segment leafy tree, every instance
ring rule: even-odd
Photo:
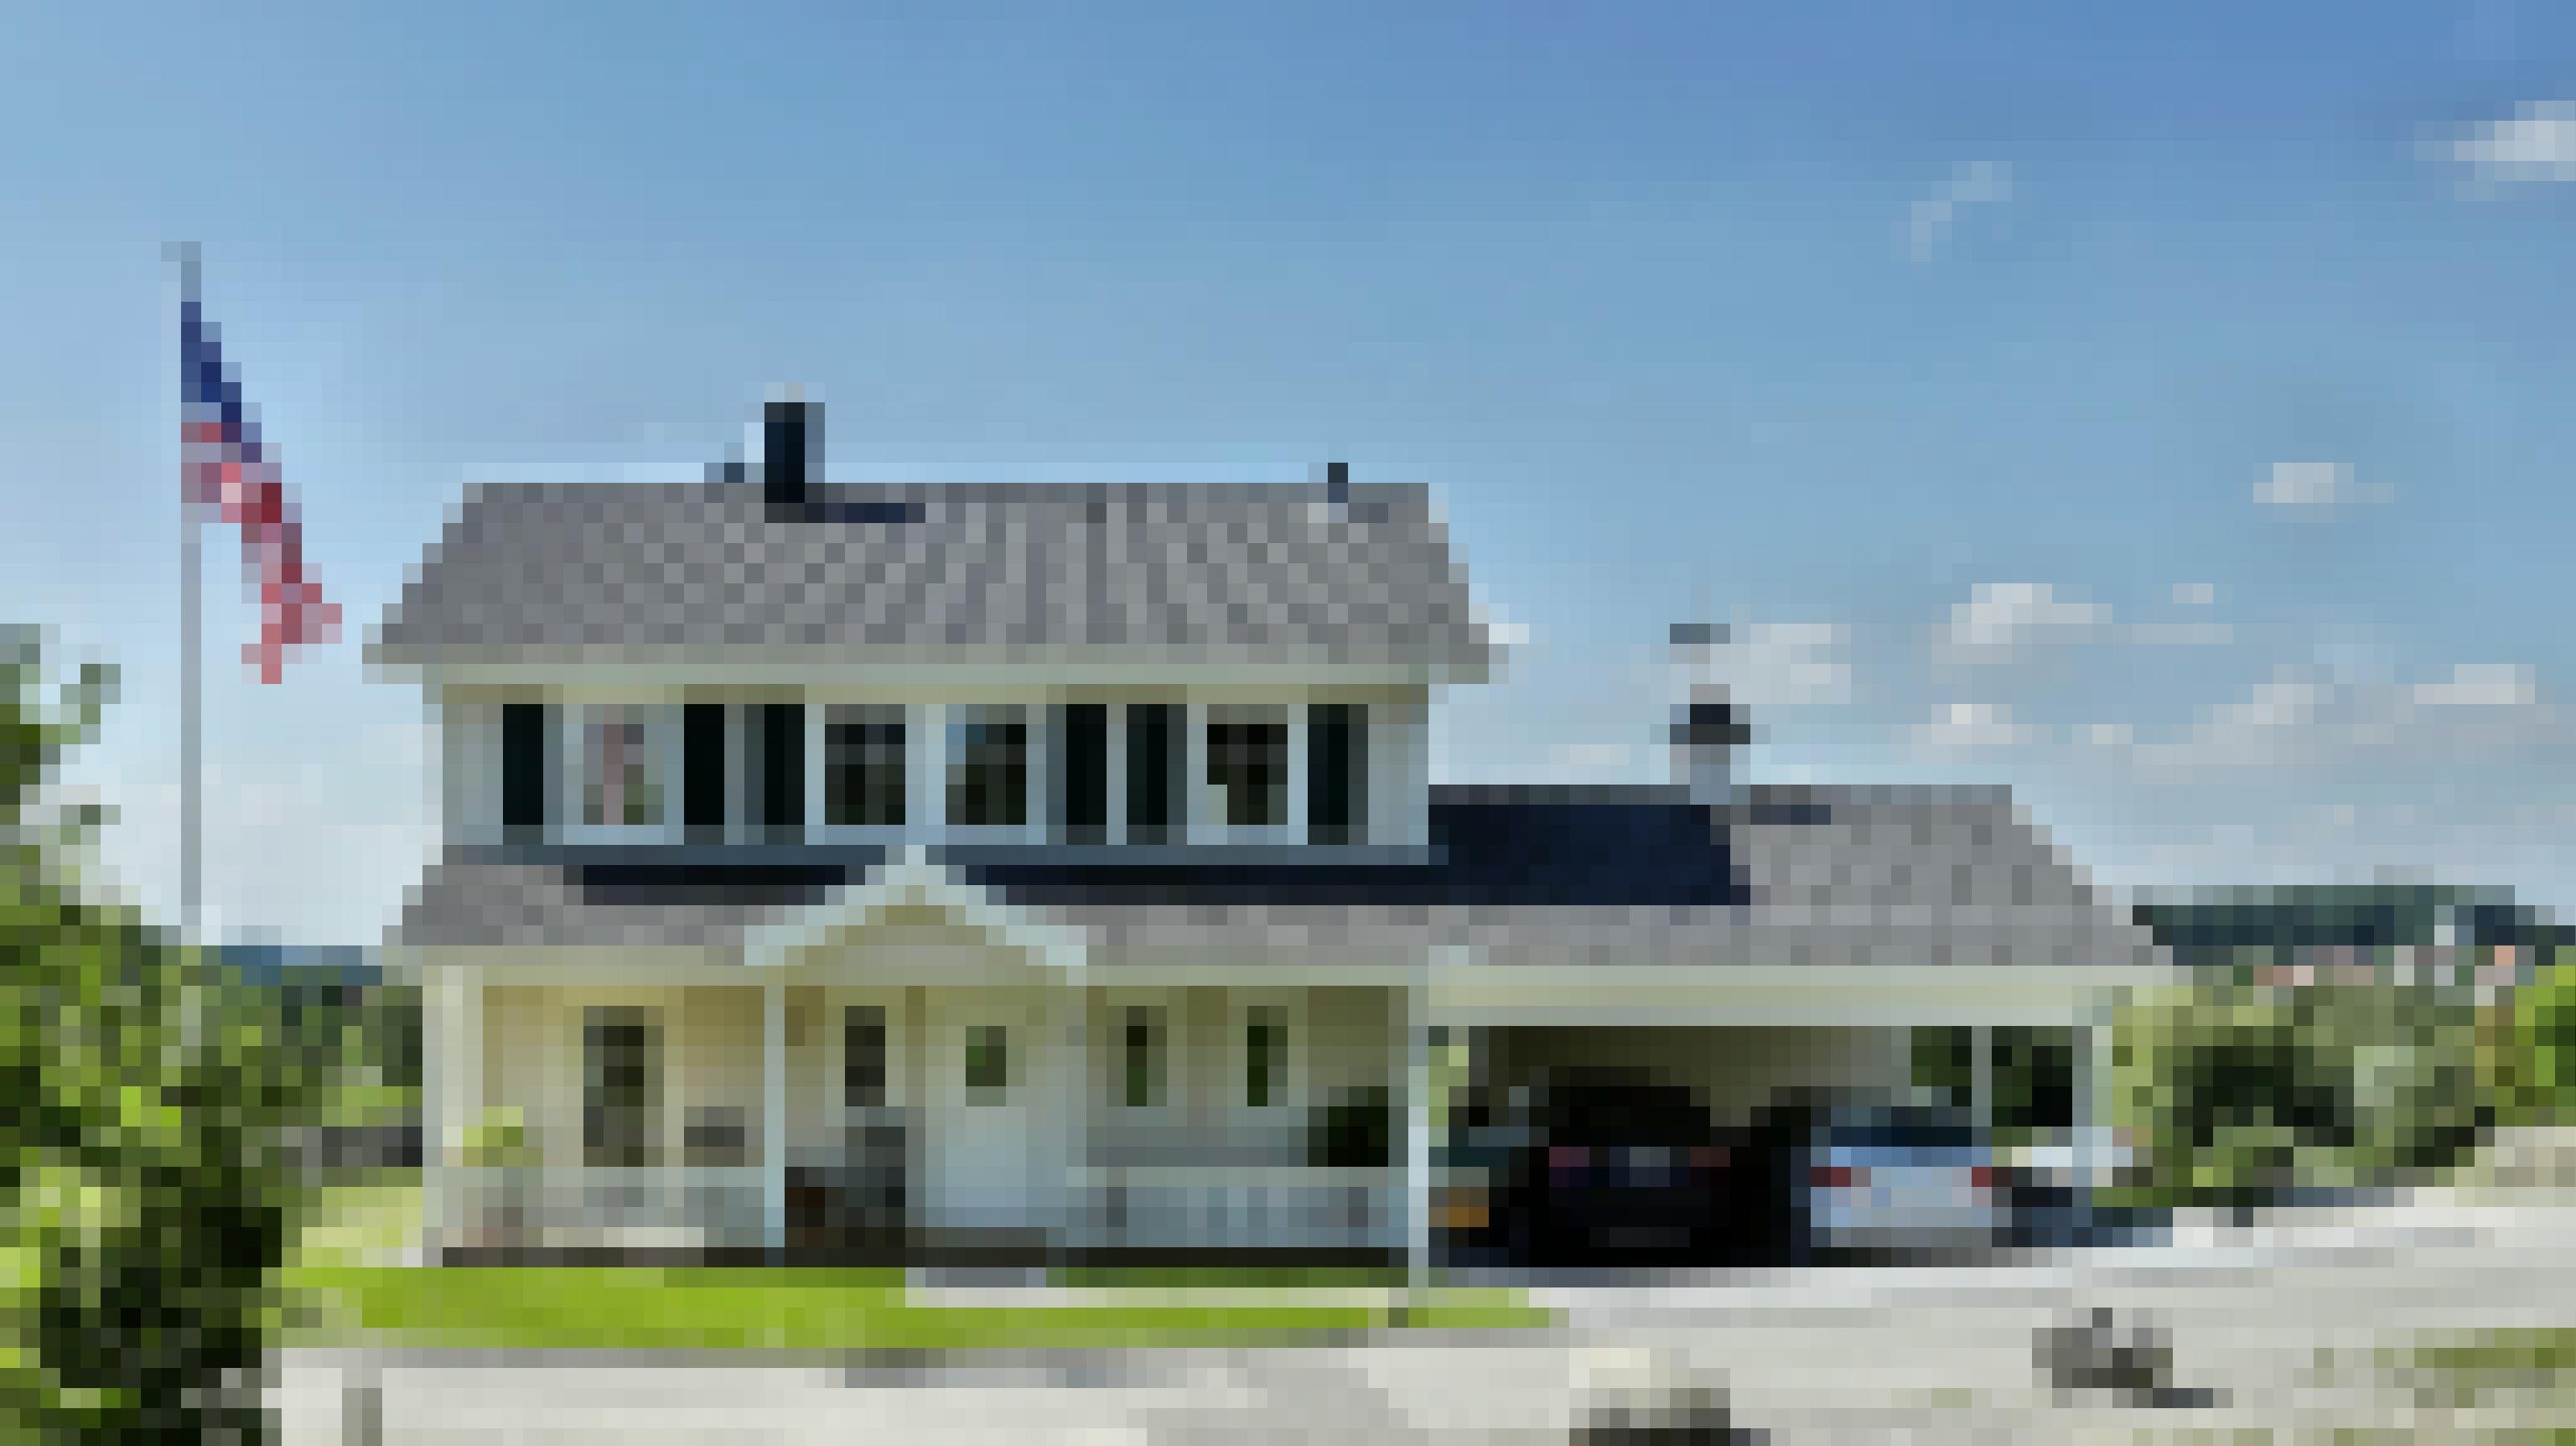
[[[2449,987],[2383,984],[2269,987],[2210,983],[2135,1003],[2119,1020],[2114,1110],[2146,1149],[2149,1195],[2171,1203],[2262,1205],[2292,1185],[2392,1184],[2422,1178],[2455,1163],[2494,1120],[2494,1098],[2480,1054],[2480,1018],[2470,990]]]
[[[288,1237],[292,1177],[279,1144],[293,1090],[261,1006],[202,956],[122,902],[94,897],[78,886],[76,850],[96,816],[49,814],[43,788],[67,749],[93,736],[113,675],[94,664],[59,688],[47,684],[35,629],[0,634],[0,1007],[0,1402],[10,1438],[48,1441],[259,1440],[266,1430],[254,1387],[276,1311],[270,1277]]]
[[[2492,1040],[2495,1083],[2507,1096],[2509,1117],[2535,1122],[2567,1118],[2576,1104],[2576,972],[2556,964],[2546,969],[2516,997],[2511,1012],[2497,1019]]]

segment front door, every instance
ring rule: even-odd
[[[936,1229],[1019,1230],[1048,1224],[1058,1193],[1041,1186],[1051,1060],[1046,1051],[1043,1008],[1029,997],[997,991],[987,998],[971,994],[934,1004],[931,1096],[934,1104],[927,1134],[929,1223]]]

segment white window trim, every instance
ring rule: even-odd
[[[1301,703],[1216,703],[1192,710],[1197,735],[1191,754],[1194,772],[1191,781],[1194,794],[1203,799],[1203,834],[1192,841],[1223,845],[1282,845],[1306,842],[1306,811],[1302,793],[1306,769],[1301,755],[1306,736]],[[1236,826],[1226,822],[1223,791],[1206,777],[1212,754],[1212,729],[1221,722],[1247,721],[1276,722],[1284,727],[1286,739],[1282,818],[1277,824]]]
[[[1104,1098],[1099,1113],[1107,1120],[1118,1123],[1151,1124],[1175,1122],[1181,1117],[1180,1103],[1186,1095],[1188,1082],[1183,1076],[1183,1064],[1189,1053],[1181,1034],[1184,1021],[1180,995],[1162,991],[1107,991],[1102,995],[1108,1018]],[[1158,1103],[1141,1106],[1129,1105],[1125,1096],[1127,1010],[1133,1006],[1160,1010],[1163,1028],[1163,1095]]]
[[[942,841],[951,844],[1017,844],[1043,837],[1044,821],[1041,708],[1024,702],[950,704],[941,711],[939,722],[941,730],[940,771],[935,784],[941,801]],[[1019,711],[1024,728],[1022,824],[967,825],[950,816],[946,807],[954,770],[963,760],[963,751],[955,748],[951,733],[966,721],[968,708],[1010,709]]]
[[[678,840],[681,800],[676,796],[684,765],[679,712],[673,705],[602,702],[573,702],[559,709],[561,754],[567,765],[563,770],[563,840],[574,844],[669,843]],[[661,820],[650,825],[585,823],[585,788],[588,764],[587,734],[592,712],[602,708],[618,708],[638,714],[645,726],[647,752],[658,759]]]
[[[807,701],[806,744],[811,765],[809,772],[808,840],[828,844],[900,845],[920,832],[919,793],[914,782],[922,770],[920,710],[902,705],[859,702],[826,703]],[[830,823],[828,806],[830,796],[828,730],[832,716],[864,709],[887,711],[900,717],[904,726],[903,783],[905,822],[900,825],[845,825]]]
[[[1228,1034],[1223,1052],[1227,1072],[1222,1093],[1228,1113],[1248,1119],[1275,1120],[1305,1111],[1308,1105],[1308,1061],[1311,1049],[1305,996],[1297,991],[1242,991],[1229,994],[1226,1017]],[[1254,1107],[1247,1099],[1249,1051],[1248,1026],[1254,1008],[1277,1008],[1284,1015],[1288,1036],[1282,1079],[1270,1105]]]

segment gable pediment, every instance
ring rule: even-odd
[[[762,930],[745,941],[744,962],[757,966],[792,964],[825,952],[895,946],[916,951],[983,950],[1018,956],[1032,967],[1079,968],[1087,950],[1078,934],[1035,918],[927,860],[920,850],[907,850],[806,908]]]

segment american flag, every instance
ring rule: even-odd
[[[198,525],[206,509],[241,528],[246,569],[256,581],[262,616],[258,640],[244,646],[245,660],[258,667],[262,682],[279,682],[288,648],[330,640],[337,635],[339,607],[323,599],[319,585],[306,573],[299,517],[284,488],[273,450],[260,441],[258,422],[243,402],[236,369],[222,359],[218,327],[204,319],[200,302],[190,295],[182,301],[183,394],[183,473],[190,526]]]

